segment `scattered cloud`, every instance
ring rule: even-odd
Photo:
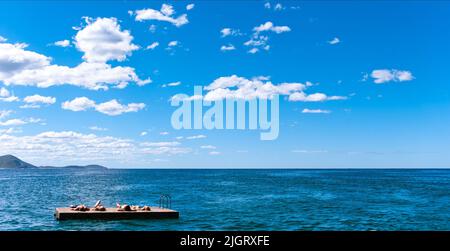
[[[6,118],[7,117],[14,112],[11,110],[0,110],[0,119]]]
[[[348,97],[342,96],[329,96],[323,93],[319,93],[309,94],[309,95],[303,92],[297,92],[290,95],[289,96],[289,101],[293,101],[312,102],[319,102],[335,100],[346,100],[347,98]]]
[[[203,145],[199,147],[202,149],[216,149],[216,147],[212,145]]]
[[[144,131],[140,133],[140,136],[145,136],[149,133],[146,131]]]
[[[243,34],[239,31],[241,30],[229,28],[224,28],[220,31],[222,35],[221,35],[222,37],[233,36],[239,36]]]
[[[281,5],[283,4],[278,3],[276,5],[275,3],[274,10],[282,10],[285,8]]]
[[[341,42],[339,38],[337,37],[336,37],[331,40],[327,42],[332,45],[333,45],[337,44]]]
[[[297,153],[311,154],[324,153],[328,153],[328,151],[324,150],[293,150],[290,152]]]
[[[4,129],[0,129],[0,135],[3,134],[7,134],[20,133],[23,131],[19,128],[9,127],[11,128]]]
[[[186,14],[183,14],[177,17],[174,17],[175,12],[172,5],[166,4],[162,4],[161,8],[158,12],[158,10],[147,8],[149,9],[144,9],[138,10],[134,12],[135,18],[136,21],[140,21],[140,22],[148,20],[154,20],[168,22],[178,27],[182,26],[188,23],[189,23],[188,19]]]
[[[12,102],[19,101],[19,98],[11,94],[6,88],[2,87],[1,89],[0,87],[0,101],[7,102]]]
[[[89,129],[95,131],[106,131],[109,129],[105,128],[96,126],[90,126]]]
[[[74,39],[77,49],[84,53],[83,58],[88,62],[106,62],[112,60],[123,61],[135,50],[139,49],[139,47],[132,43],[133,37],[128,30],[122,30],[116,18],[100,18],[94,19],[87,17],[85,17],[86,26],[79,30]]]
[[[253,30],[255,33],[259,33],[263,32],[268,31],[274,32],[278,34],[291,31],[290,27],[286,26],[276,26],[271,22],[269,21],[256,27],[255,26]]]
[[[0,36],[0,43],[6,42],[8,40],[2,36]]]
[[[302,113],[306,113],[319,114],[328,114],[332,112],[328,110],[314,109],[308,109],[306,108],[302,110]]]
[[[42,121],[41,119],[31,118],[27,118],[29,119],[12,119],[4,121],[0,121],[0,126],[18,126],[27,124],[43,122]]]
[[[290,27],[286,26],[276,26],[271,22],[269,21],[265,23],[260,25],[253,28],[253,33],[249,41],[244,42],[244,45],[254,47],[248,51],[249,53],[254,54],[260,51],[259,49],[263,49],[267,51],[270,49],[270,45],[268,45],[269,36],[267,35],[261,35],[262,33],[273,32],[277,34],[283,33],[291,31]]]
[[[70,45],[70,41],[68,40],[60,40],[62,41],[57,41],[52,44],[59,47],[69,47]]]
[[[39,95],[35,94],[37,95],[28,96],[23,99],[24,102],[27,103],[38,104],[36,103],[47,104],[53,104],[56,102],[56,98],[55,97],[47,96],[43,96]]]
[[[168,43],[168,47],[174,47],[178,45],[180,43],[177,41],[171,41]]]
[[[124,105],[119,103],[116,99],[111,100],[107,102],[96,104],[96,102],[85,97],[79,97],[69,101],[65,101],[62,105],[62,109],[69,110],[77,112],[81,111],[85,111],[92,108],[101,113],[111,116],[115,116],[123,114],[123,113],[136,112],[145,108],[145,104],[141,103],[132,103]]]
[[[163,132],[160,132],[160,135],[166,136],[164,135],[169,135],[169,132],[165,132],[167,131]]]
[[[259,50],[258,48],[253,48],[249,50],[248,49],[248,53],[253,54],[257,53]]]
[[[78,97],[70,101],[66,101],[63,103],[62,104],[62,108],[66,110],[69,110],[77,112],[80,111],[84,111],[91,108],[95,107],[96,105],[94,101],[89,99],[86,97]]]
[[[61,85],[71,85],[85,88],[93,90],[106,89],[110,86],[117,88],[125,88],[131,81],[141,86],[150,83],[151,79],[141,80],[136,74],[134,68],[117,66],[113,68],[111,65],[101,62],[83,62],[77,66],[71,67],[50,64],[51,58],[38,53],[26,50],[27,44],[14,44],[2,43],[0,46],[0,80],[6,85],[34,86],[44,88]],[[111,58],[111,56],[101,56],[104,58]],[[17,101],[11,96],[9,100]],[[105,53],[108,54],[106,49]]]
[[[148,50],[152,50],[156,48],[158,45],[159,47],[159,42],[153,42],[153,43],[147,46],[146,49]]]
[[[229,51],[237,49],[233,46],[235,45],[229,44],[227,45],[225,45],[221,46],[220,50],[223,51]]]
[[[186,137],[186,139],[191,140],[195,139],[199,139],[206,138],[206,136],[204,135],[193,135],[195,136],[190,136]]]
[[[304,83],[292,82],[286,82],[274,84],[270,81],[268,77],[257,77],[249,79],[235,75],[218,78],[204,88],[207,92],[204,96],[196,95],[186,98],[175,94],[170,100],[192,100],[203,99],[206,101],[213,101],[227,99],[242,99],[247,100],[255,98],[264,99],[271,99],[275,95],[288,96],[288,101],[318,102],[321,101],[340,100],[344,100],[348,98],[344,96],[329,96],[322,93],[306,94],[304,90],[315,85],[308,81]]]
[[[399,82],[410,81],[414,79],[414,77],[410,71],[402,70],[390,69],[392,70],[386,69],[382,69],[378,70],[373,70],[370,76],[374,79],[374,83],[379,84],[390,82]]]
[[[195,6],[195,4],[191,3],[193,4],[189,4],[186,6],[186,10],[188,10],[188,11],[193,9]]]
[[[141,146],[160,147],[171,147],[180,145],[181,143],[176,141],[172,141],[170,142],[146,142],[141,144]]]
[[[208,153],[210,154],[208,155],[220,155],[221,153],[217,151],[212,151]]]
[[[84,164],[100,163],[108,166],[114,160],[118,163],[127,166],[139,160],[138,164],[144,166],[150,162],[151,155],[173,155],[189,153],[192,149],[171,145],[155,144],[155,142],[137,142],[131,139],[121,138],[109,136],[100,136],[93,134],[84,134],[72,131],[63,131],[59,132],[51,131],[47,131],[35,135],[19,136],[5,135],[7,134],[0,135],[0,152],[5,152],[19,156],[27,156],[28,160],[38,164],[56,164],[61,165],[77,163]],[[49,156],[48,152],[53,152]]]
[[[181,82],[179,81],[175,82],[173,82],[166,84],[163,85],[161,86],[165,88],[166,87],[173,87],[181,85]]]

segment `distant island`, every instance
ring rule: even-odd
[[[0,168],[22,169],[41,168],[57,168],[78,169],[107,169],[106,167],[99,165],[85,165],[87,166],[72,165],[60,167],[50,166],[36,166],[26,162],[12,155],[3,155],[5,156],[0,156]]]

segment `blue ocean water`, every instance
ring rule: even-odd
[[[0,173],[0,230],[450,230],[450,170],[365,170],[361,169],[339,170],[81,170],[65,170],[53,169],[31,170],[12,170],[2,169]],[[117,202],[133,204],[146,204],[157,205],[161,193],[172,195],[172,208],[180,211],[180,219],[169,220],[83,221],[68,221],[58,222],[53,217],[54,208],[79,203],[93,204],[100,198],[106,206],[113,206]]]

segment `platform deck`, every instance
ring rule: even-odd
[[[179,212],[174,210],[163,208],[155,207],[151,207],[151,211],[145,211],[141,210],[133,211],[120,211],[116,208],[106,208],[106,211],[75,211],[70,208],[56,208],[55,213],[55,218],[58,220],[79,220],[83,219],[100,220],[108,220],[131,219],[160,219],[179,218]]]

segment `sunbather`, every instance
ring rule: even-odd
[[[121,205],[118,203],[116,203],[116,207],[118,208],[118,211],[131,211],[131,207],[128,205],[127,204]]]
[[[72,206],[71,205],[71,210],[78,211],[88,211],[89,209],[87,206],[83,205],[78,205],[74,207]]]
[[[102,205],[100,200],[98,200],[94,206],[93,210],[96,211],[104,211],[107,209]]]

